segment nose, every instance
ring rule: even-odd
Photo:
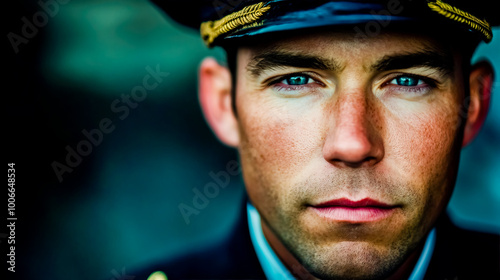
[[[339,95],[336,101],[329,110],[329,125],[323,148],[323,155],[325,160],[338,167],[351,167],[351,168],[372,166],[381,161],[384,155],[384,147],[382,137],[374,124],[376,116],[374,106],[369,109],[369,102],[375,102],[368,100],[367,96],[361,92]]]

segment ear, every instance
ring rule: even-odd
[[[472,66],[470,77],[469,76],[470,94],[470,99],[467,117],[464,132],[462,147],[464,147],[470,143],[479,132],[486,118],[490,103],[491,94],[494,78],[494,71],[490,63],[486,61],[482,61]]]
[[[226,67],[220,66],[214,58],[205,58],[201,64],[199,72],[199,96],[200,104],[206,120],[219,140],[225,144],[232,147],[236,147],[239,143],[238,123],[232,109],[231,102],[232,97],[231,92],[232,83],[230,71]]]

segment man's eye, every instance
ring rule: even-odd
[[[403,73],[402,73],[397,76],[393,76],[387,80],[389,81],[382,85],[388,92],[391,92],[397,95],[402,95],[415,97],[416,96],[422,96],[431,92],[438,87],[439,82],[434,79],[428,77]]]
[[[319,93],[318,91],[327,86],[321,82],[321,77],[315,73],[298,73],[292,73],[271,78],[267,81],[264,82],[264,84],[278,94],[282,96],[291,97],[300,97],[313,95]]]
[[[423,80],[416,77],[408,76],[399,76],[401,77],[394,78],[390,83],[390,84],[394,84],[400,86],[412,87],[421,85],[425,83]]]
[[[294,86],[305,85],[311,82],[312,82],[312,80],[309,76],[303,75],[293,75],[295,76],[290,76],[282,80],[281,82],[286,85],[290,85]]]

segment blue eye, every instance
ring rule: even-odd
[[[423,80],[416,77],[408,76],[401,76],[396,78],[391,81],[391,84],[395,84],[400,86],[411,87],[412,87],[424,84],[424,82]]]
[[[296,85],[294,86],[300,85],[304,85],[309,83],[311,79],[310,77],[303,75],[297,75],[295,76],[291,76],[283,80],[283,83],[287,85]]]
[[[319,90],[327,86],[321,82],[321,77],[315,73],[303,73],[297,72],[275,77],[270,79],[270,81],[266,81],[267,87],[269,87],[275,92],[282,96],[291,97],[300,97],[313,95],[318,93]]]

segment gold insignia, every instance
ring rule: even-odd
[[[270,9],[270,6],[264,6],[264,2],[260,2],[246,7],[239,11],[228,15],[219,20],[203,22],[200,27],[200,32],[203,39],[206,45],[210,47],[213,42],[217,37],[221,35],[229,32],[236,29],[245,27],[245,25],[254,23],[266,12]]]
[[[148,280],[166,280],[168,279],[166,275],[161,271],[155,271],[157,272],[153,272],[147,279]]]
[[[490,24],[484,20],[482,20],[468,13],[441,1],[442,0],[438,0],[435,2],[429,2],[428,5],[432,10],[446,17],[459,22],[466,24],[470,27],[482,33],[485,37],[487,42],[491,41],[492,37],[492,30]]]

